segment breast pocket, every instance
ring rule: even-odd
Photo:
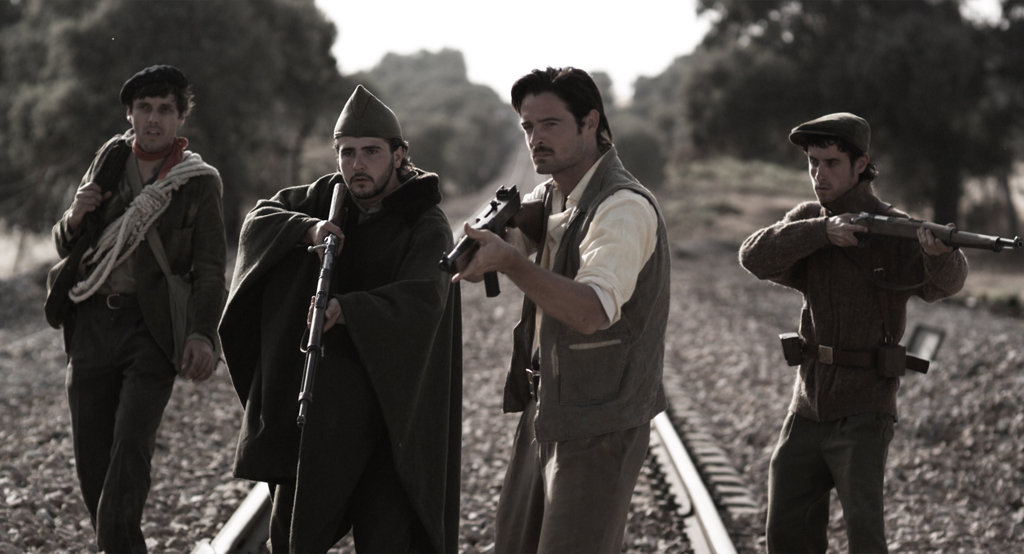
[[[563,337],[557,344],[555,361],[559,382],[559,403],[563,405],[591,405],[603,403],[617,396],[621,388],[627,360],[626,333],[604,334],[591,340],[581,340],[580,335]]]

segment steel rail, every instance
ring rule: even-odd
[[[267,483],[256,483],[242,503],[212,540],[199,542],[192,551],[192,554],[226,554],[260,552],[265,551],[263,547],[269,537],[269,525],[271,513],[271,501]]]
[[[686,497],[680,499],[679,504],[684,506],[688,501],[690,508],[689,513],[686,519],[686,535],[695,554],[736,554],[736,549],[719,514],[718,508],[711,496],[696,466],[692,460],[667,414],[663,411],[652,421],[652,448],[664,449],[667,459],[662,465],[668,482],[675,495]]]
[[[697,469],[667,414],[662,412],[652,422],[651,448],[660,466],[670,493],[675,497],[677,506],[682,507],[686,537],[695,554],[736,554],[736,550],[720,516],[718,509]],[[228,554],[259,551],[259,546],[267,541],[271,506],[268,488],[262,483],[256,483],[243,502],[212,540],[202,541],[193,549],[192,554]]]

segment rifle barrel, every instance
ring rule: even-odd
[[[877,235],[911,239],[917,239],[917,229],[922,227],[929,230],[940,240],[948,246],[987,249],[997,252],[1006,249],[1014,249],[1023,247],[1020,237],[1007,238],[991,235],[987,235],[962,231],[956,228],[935,223],[909,218],[902,218],[863,213],[856,217],[853,221],[869,228],[868,233]]]
[[[303,427],[307,419],[309,407],[312,401],[316,370],[322,353],[322,337],[327,305],[330,297],[330,290],[334,264],[340,238],[330,233],[321,246],[310,246],[308,249],[311,253],[323,248],[321,266],[317,281],[307,343],[302,350],[306,355],[298,401],[298,414],[296,422],[299,427]],[[340,177],[334,185],[328,219],[343,230],[345,226],[344,198],[346,193],[346,186]]]

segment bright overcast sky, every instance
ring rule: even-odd
[[[465,59],[469,81],[493,87],[503,99],[515,80],[535,68],[573,66],[589,71],[605,71],[612,78],[617,97],[622,101],[631,96],[632,84],[638,76],[654,76],[664,71],[676,57],[690,52],[700,42],[709,26],[709,21],[697,19],[694,0],[521,0],[510,2],[493,2],[485,0],[392,0],[385,2],[342,0],[316,0],[317,4],[337,26],[339,34],[334,53],[344,74],[373,68],[386,53],[410,54],[423,50],[436,52],[446,47],[461,51]]]
[[[535,68],[570,65],[589,71],[604,71],[611,76],[618,102],[630,99],[634,80],[640,76],[656,76],[665,70],[676,57],[692,52],[710,26],[710,20],[696,17],[695,0],[521,0],[501,3],[484,0],[392,0],[381,2],[361,0],[316,0],[316,4],[337,24],[339,36],[333,51],[344,74],[371,69],[386,53],[411,54],[424,49],[434,53],[446,47],[461,51],[466,61],[469,81],[493,87],[503,99],[515,80]],[[998,14],[998,0],[968,0],[968,12],[990,17]]]

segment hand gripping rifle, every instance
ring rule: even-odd
[[[340,238],[333,234],[328,234],[323,244],[310,246],[306,249],[311,253],[323,249],[321,267],[318,278],[312,315],[306,345],[300,350],[306,355],[298,400],[298,414],[296,422],[300,428],[305,424],[309,407],[313,398],[313,389],[316,370],[323,353],[322,340],[326,310],[330,295],[330,288],[337,247]],[[345,221],[344,198],[346,194],[346,186],[340,179],[334,186],[330,209],[329,220],[343,230]]]
[[[891,217],[862,212],[850,221],[868,227],[868,234],[913,239],[917,238],[917,229],[923,227],[929,230],[941,241],[949,246],[988,249],[998,252],[1004,249],[1014,249],[1022,247],[1022,241],[1018,236],[1011,239],[997,236],[983,235],[961,231],[956,228],[911,218],[903,218]]]
[[[478,230],[488,230],[500,236],[503,235],[506,226],[510,226],[510,220],[519,210],[521,206],[521,199],[516,185],[499,187],[495,195],[478,213],[472,221],[471,227]],[[477,241],[463,235],[454,248],[439,261],[440,268],[452,274],[457,273],[460,267],[459,260],[464,256],[472,255],[479,246]],[[490,297],[494,297],[501,293],[496,272],[487,272],[484,276],[486,295]]]

